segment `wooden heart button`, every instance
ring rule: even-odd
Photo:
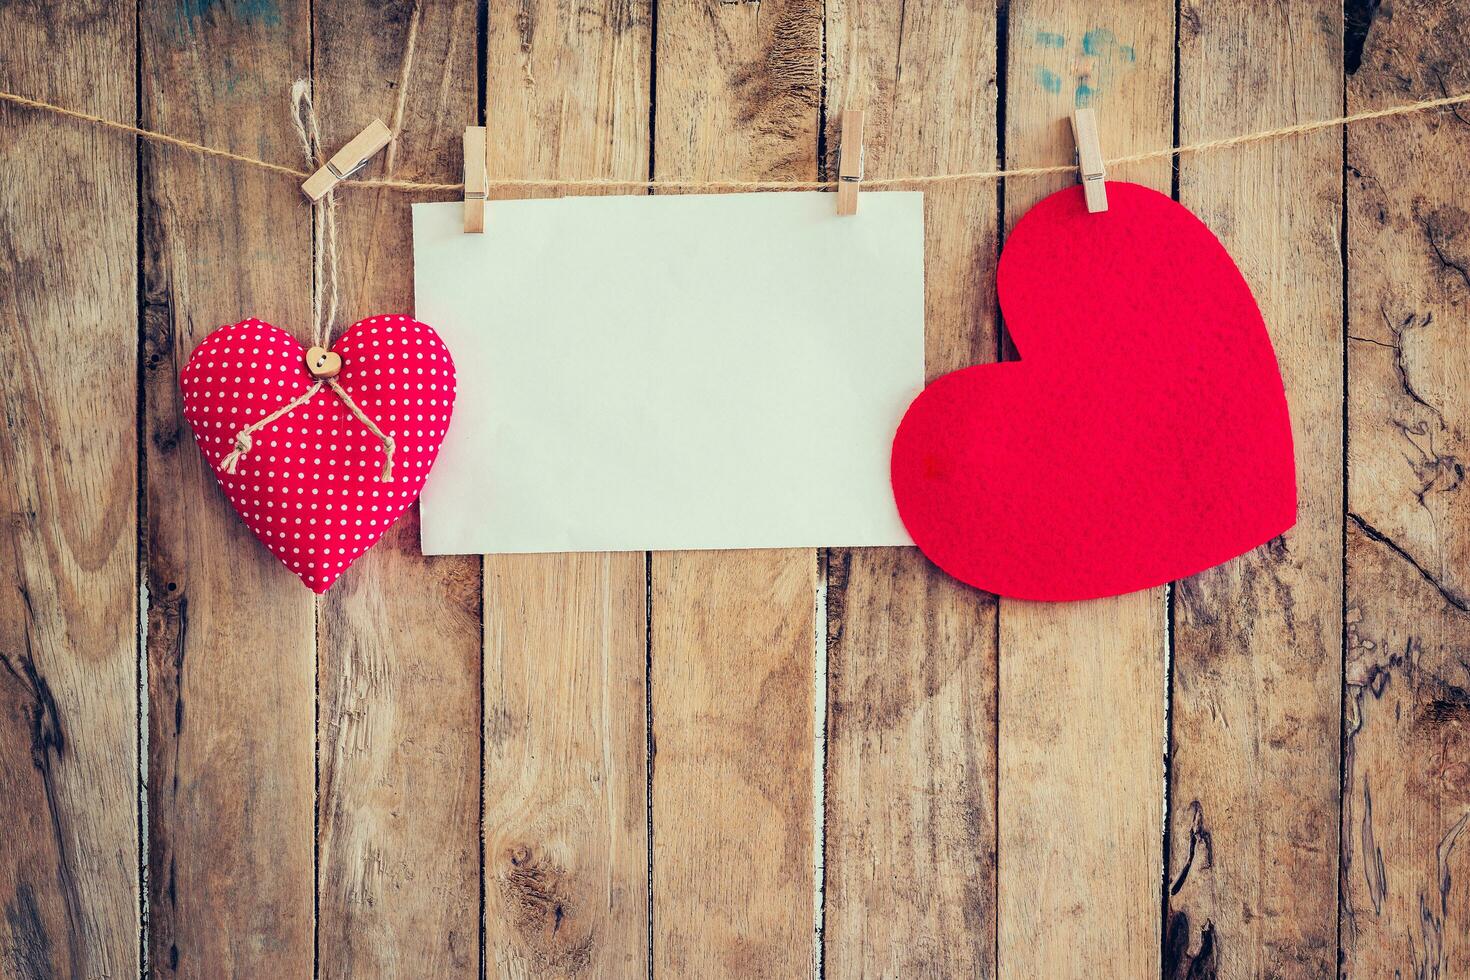
[[[310,374],[315,378],[324,380],[336,377],[342,368],[342,359],[338,354],[321,347],[314,346],[308,349],[305,356],[305,362]]]

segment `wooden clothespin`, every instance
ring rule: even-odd
[[[319,201],[339,183],[357,171],[393,139],[392,131],[382,121],[374,119],[367,127],[329,159],[326,165],[317,170],[302,185],[303,193],[314,202]]]
[[[1097,122],[1093,108],[1081,108],[1075,110],[1072,117],[1073,132],[1077,150],[1078,165],[1088,213],[1105,212],[1108,208],[1105,180],[1104,158],[1101,150]]]
[[[839,150],[839,165],[837,195],[837,215],[849,216],[857,214],[859,186],[863,178],[864,160],[863,136],[864,126],[864,109],[843,108]]]
[[[464,154],[464,201],[463,232],[468,233],[484,233],[488,185],[487,148],[487,127],[473,126],[465,129],[463,142]]]

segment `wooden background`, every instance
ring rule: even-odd
[[[1302,490],[1299,525],[1253,554],[1174,586],[1100,602],[1037,606],[960,587],[908,549],[421,558],[413,511],[319,602],[252,540],[224,502],[181,421],[176,376],[192,347],[214,327],[253,314],[307,336],[312,290],[309,212],[291,180],[20,109],[0,108],[0,944],[4,977],[249,976],[1079,977],[1470,976],[1470,506],[1464,486],[1470,394],[1470,114],[1422,115],[1115,172],[1173,193],[1219,233],[1251,282],[1272,330],[1292,405]],[[402,136],[369,173],[456,181],[463,126],[487,120],[494,176],[813,178],[832,175],[840,107],[866,102],[870,176],[1068,162],[1070,108],[1096,105],[1108,154],[1169,146],[1456,92],[1470,88],[1470,8],[1462,2],[1075,0],[922,3],[885,0],[398,2],[275,0],[0,4],[0,88],[299,167],[286,104],[291,80],[311,76],[330,146],[402,106]],[[992,278],[1005,230],[1062,179],[947,185],[926,196],[930,376],[1007,354]],[[357,189],[343,195],[345,319],[412,307],[408,194]],[[812,276],[841,277],[813,254]]]

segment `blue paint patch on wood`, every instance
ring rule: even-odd
[[[1120,70],[1129,69],[1136,61],[1136,51],[1133,45],[1120,43],[1114,32],[1104,27],[1095,27],[1078,36],[1047,30],[1037,30],[1033,36],[1032,76],[1038,86],[1049,94],[1061,95],[1070,83],[1075,107],[1080,108],[1096,105],[1104,92],[1112,88]]]
[[[1082,50],[1085,55],[1096,57],[1109,48],[1116,46],[1116,39],[1112,32],[1106,29],[1096,28],[1085,32],[1082,41]]]
[[[278,0],[177,0],[175,11],[176,23],[181,31],[195,34],[206,21],[222,19],[241,24],[259,23],[269,27],[280,26],[282,18]]]

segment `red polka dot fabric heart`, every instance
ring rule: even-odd
[[[1283,385],[1269,335],[1249,287],[1224,247],[1198,218],[1168,197],[1136,184],[1108,182],[1108,211],[1088,214],[1080,186],[1047,197],[1020,220],[1006,242],[997,273],[1001,309],[1021,360],[966,368],[934,380],[911,405],[896,432],[891,479],[900,515],[916,544],[942,569],[964,582],[1005,596],[1038,600],[1087,599],[1139,590],[1196,573],[1268,541],[1295,523],[1296,487],[1292,434]]]
[[[335,382],[361,412],[392,440],[391,480],[382,481],[388,448],[330,385],[309,374],[304,347],[285,331],[253,318],[214,331],[195,349],[181,375],[184,412],[201,450],[235,511],[267,548],[316,593],[323,593],[361,555],[377,541],[419,494],[437,456],[451,416],[456,390],[455,368],[448,350],[431,327],[403,315],[369,317],[353,325],[332,348],[342,361]],[[301,405],[240,438],[240,433],[313,390]]]

